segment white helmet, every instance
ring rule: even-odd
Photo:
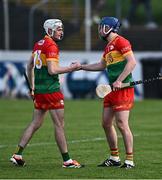
[[[51,37],[53,37],[54,33],[58,27],[62,27],[63,29],[63,24],[61,20],[57,19],[49,19],[45,21],[43,26],[45,30],[45,31],[47,34],[48,35]],[[47,30],[51,29],[52,31],[51,35],[50,33],[49,35],[49,31]],[[63,34],[61,38],[60,41],[63,37]]]

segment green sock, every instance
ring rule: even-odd
[[[62,153],[62,154],[63,161],[67,161],[71,158],[70,157],[68,153],[67,151],[66,153]]]
[[[20,155],[22,155],[22,153],[24,149],[22,146],[18,145],[17,149],[15,154]]]

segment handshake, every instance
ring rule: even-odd
[[[80,62],[72,62],[70,66],[71,71],[77,71],[82,69],[82,66]]]

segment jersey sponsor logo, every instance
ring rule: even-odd
[[[113,62],[113,58],[111,54],[112,53],[108,53],[106,56],[105,60],[107,64],[107,65],[112,63]]]
[[[108,57],[107,60],[110,65],[113,61],[113,58],[111,54],[112,53],[108,54]]]
[[[123,54],[131,50],[130,46],[127,46],[121,49],[122,54]]]
[[[48,55],[48,57],[54,57],[54,58],[58,56],[59,55],[55,52],[49,52]]]

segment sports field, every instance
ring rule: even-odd
[[[106,159],[108,154],[108,148],[105,140],[105,136],[101,126],[102,103],[101,100],[77,100],[73,101],[67,100],[65,102],[65,125],[70,155],[75,159],[84,164],[85,164],[85,168],[79,169],[62,169],[62,160],[54,140],[53,137],[53,126],[48,114],[43,125],[31,140],[30,144],[24,152],[24,157],[28,166],[24,167],[16,167],[9,163],[9,159],[14,151],[20,136],[23,130],[31,119],[32,108],[33,106],[32,101],[28,100],[6,100],[0,99],[0,179],[50,179],[162,179],[162,100],[151,100],[139,101],[135,103],[135,107],[131,113],[130,122],[131,128],[134,132],[135,154],[135,160],[136,168],[128,170],[117,168],[100,168],[96,165]],[[121,159],[124,160],[124,149],[122,139],[119,133],[120,151]]]

